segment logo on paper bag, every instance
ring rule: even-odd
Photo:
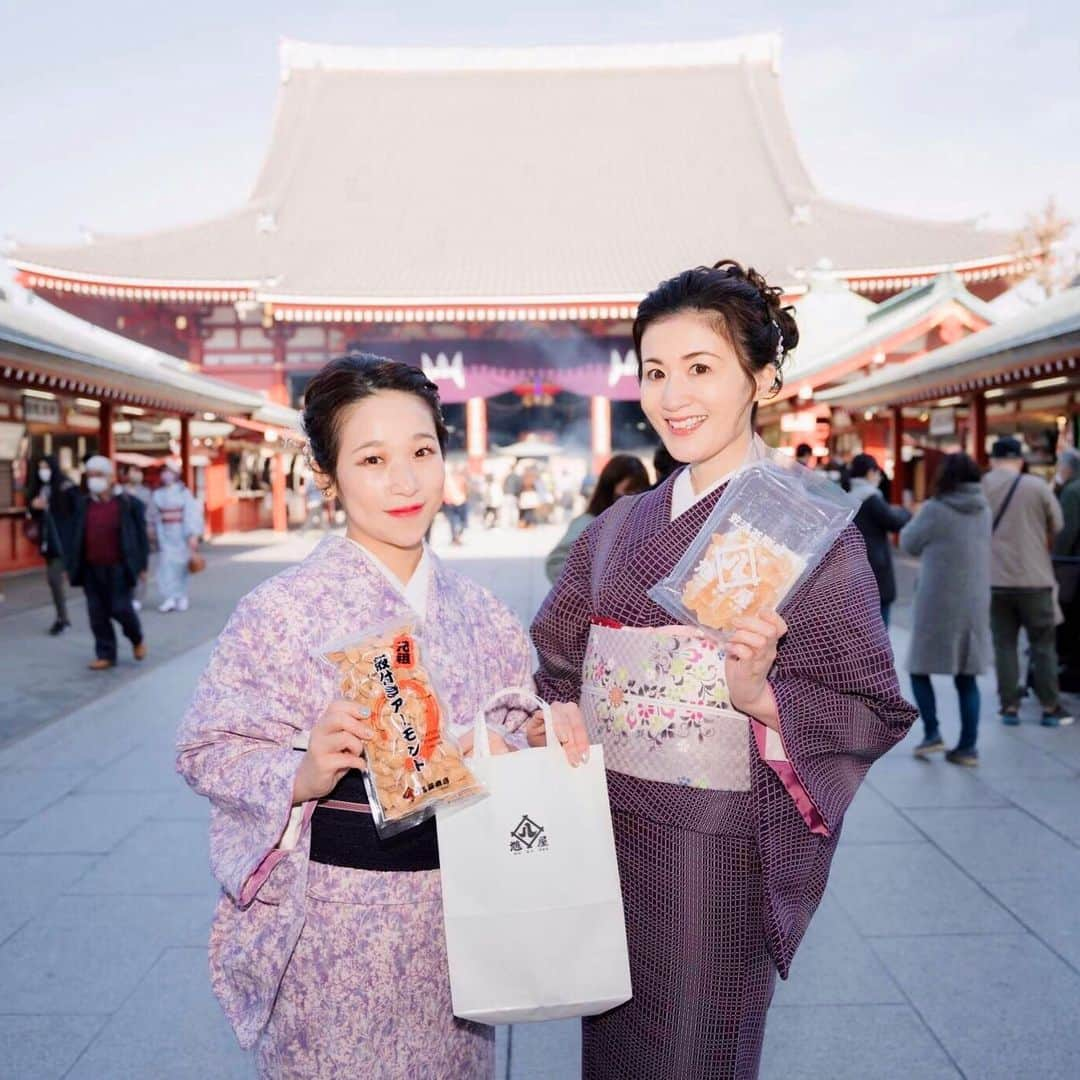
[[[548,847],[548,840],[543,826],[536,823],[526,813],[511,832],[510,851],[514,853],[524,853],[536,851],[546,851]]]

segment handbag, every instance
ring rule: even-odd
[[[206,569],[206,560],[201,554],[194,552],[189,555],[187,567],[189,573],[193,574],[201,572]]]
[[[510,692],[539,701],[548,733],[553,733],[550,708],[529,691],[502,691],[489,699],[476,717],[471,768],[488,790],[488,797],[470,805],[439,808],[437,819],[447,951],[454,1015],[486,1024],[538,1021],[597,1014],[629,1000],[632,994],[623,907],[601,746],[591,746],[588,762],[572,768],[554,737],[550,745],[491,756],[485,713]]]
[[[28,515],[23,522],[23,532],[26,539],[32,544],[40,545],[42,535],[40,522],[35,518]]]

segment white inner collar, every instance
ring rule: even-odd
[[[403,597],[410,608],[422,619],[426,617],[428,595],[432,569],[432,562],[427,544],[423,545],[421,558],[408,583],[403,584],[397,576],[376,556],[361,544],[346,536],[346,541],[351,544],[366,557],[373,566],[379,570],[393,588]]]

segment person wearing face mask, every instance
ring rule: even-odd
[[[62,473],[55,455],[48,455],[38,461],[36,470],[29,485],[29,503],[28,518],[41,554],[46,563],[48,581],[55,609],[55,620],[47,633],[56,637],[71,625],[68,615],[65,581],[65,561],[71,542],[71,525],[75,485]]]
[[[102,671],[115,667],[117,660],[117,639],[112,623],[117,622],[132,645],[134,658],[140,662],[147,654],[141,623],[133,605],[135,586],[147,567],[148,547],[146,524],[142,503],[125,493],[115,491],[113,465],[108,458],[96,454],[86,462],[85,477],[88,495],[78,498],[73,518],[69,573],[72,585],[82,587],[86,596],[89,619],[95,640],[96,659],[88,665],[91,671]]]
[[[871,763],[903,738],[918,714],[902,697],[863,536],[852,523],[778,612],[737,619],[723,646],[695,625],[679,625],[649,597],[650,589],[672,571],[698,536],[734,473],[771,452],[753,431],[755,404],[780,390],[782,363],[799,338],[792,312],[760,274],[729,260],[689,270],[659,285],[640,303],[633,329],[643,411],[676,461],[689,463],[652,491],[620,499],[581,534],[531,627],[538,658],[536,689],[548,702],[579,702],[590,741],[603,743],[623,894],[634,996],[630,1002],[583,1022],[582,1074],[594,1080],[748,1080],[757,1076],[767,1013],[778,971],[784,978],[825,886],[843,819]],[[543,744],[543,728],[532,718],[526,725],[529,742]]]
[[[158,548],[157,575],[158,589],[163,599],[159,612],[188,611],[189,601],[188,596],[189,560],[197,551],[203,528],[203,517],[201,504],[180,480],[176,472],[167,467],[161,471],[161,486],[151,496],[148,515],[149,534]]]
[[[142,504],[145,512],[148,517],[151,498],[151,489],[145,484],[143,471],[134,465],[127,472],[121,489],[127,494],[139,500]],[[142,575],[136,587],[136,594],[133,605],[137,612],[141,611],[146,589],[146,577]]]

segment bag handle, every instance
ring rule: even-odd
[[[999,524],[1005,513],[1020,482],[1022,474],[1018,473],[1008,491],[1002,504],[994,518],[992,524],[992,533],[996,531]]]
[[[473,757],[491,757],[489,734],[486,721],[487,712],[495,705],[509,695],[513,695],[527,698],[538,704],[544,717],[545,733],[548,748],[554,745],[556,749],[562,750],[557,738],[551,739],[555,734],[550,705],[530,689],[509,687],[495,692],[487,698],[478,711],[474,722]]]

